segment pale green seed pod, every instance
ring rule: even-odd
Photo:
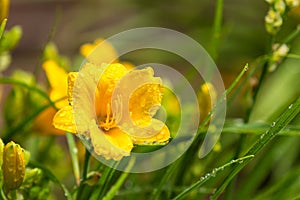
[[[24,149],[19,146],[21,145],[16,144],[12,141],[5,145],[3,152],[3,162],[2,166],[4,181],[4,185],[6,189],[7,190],[11,190],[16,189],[20,187],[23,181],[25,173],[25,166]]]

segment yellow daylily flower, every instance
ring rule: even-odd
[[[62,108],[68,105],[68,101],[66,97],[66,96],[68,89],[67,79],[68,75],[67,72],[57,65],[57,63],[51,60],[49,60],[43,63],[43,69],[45,70],[50,86],[49,96],[51,100],[51,101],[56,102],[55,105],[58,108]],[[62,135],[66,132],[53,127],[52,122],[52,120],[57,110],[53,107],[49,107],[43,111],[35,120],[34,126],[34,130],[47,135],[52,134],[58,135]]]
[[[200,90],[198,94],[198,100],[200,112],[200,122],[202,122],[204,120],[211,110],[213,106],[216,102],[217,96],[216,91],[214,87],[211,83],[205,83],[201,85]]]
[[[88,43],[81,45],[80,50],[81,55],[85,57],[88,60],[94,63],[119,63],[117,51],[115,49],[109,42],[101,38],[97,38],[93,43]],[[129,70],[134,68],[135,67],[132,63],[124,61],[121,62],[121,64],[125,66]],[[97,45],[101,44],[101,46]],[[101,57],[98,56],[101,55]]]
[[[101,63],[111,63],[114,61],[118,62],[117,61],[118,55],[116,51],[112,45],[110,43],[103,39],[99,38],[100,39],[96,39],[93,43],[89,43],[83,44],[80,48],[80,53],[85,57],[91,62],[100,64]]]
[[[170,133],[168,127],[161,121],[152,118],[158,109],[162,100],[163,88],[160,77],[153,77],[153,68],[148,68],[140,70],[135,70],[129,71],[124,65],[117,63],[106,65],[100,67],[87,62],[83,68],[88,70],[81,78],[80,73],[70,72],[68,82],[69,86],[68,89],[69,105],[59,110],[54,117],[53,122],[54,126],[59,129],[79,134],[90,138],[95,153],[109,159],[119,160],[124,156],[128,156],[134,144],[167,143],[170,137]],[[95,84],[95,91],[91,98],[87,95],[86,90],[78,91],[75,82],[77,79],[79,83],[86,82],[88,87],[92,87],[91,85]],[[73,105],[73,99],[75,94],[77,98],[81,98],[77,106]],[[148,81],[148,83],[135,88],[138,82],[144,80]],[[97,70],[102,72],[99,81],[98,79]],[[93,97],[94,97],[95,106],[91,104]],[[134,123],[131,127],[129,121]],[[118,99],[121,95],[124,99]],[[112,105],[113,101],[117,105]]]

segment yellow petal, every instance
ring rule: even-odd
[[[165,124],[157,133],[156,135],[147,138],[143,138],[131,136],[132,140],[134,144],[165,144],[169,141],[170,137],[170,133],[168,128]],[[154,120],[158,121],[159,120],[153,119]]]
[[[200,112],[200,122],[202,122],[211,110],[213,106],[216,102],[217,95],[214,86],[210,83],[204,83],[203,85],[202,83],[200,90],[198,94],[198,100]]]
[[[73,133],[76,133],[77,131],[77,129],[74,121],[73,110],[72,106],[65,106],[56,113],[53,119],[53,124],[55,128],[65,131]]]
[[[144,126],[148,125],[158,109],[159,109],[162,98],[162,94],[163,89],[162,85],[158,84],[147,84],[140,87],[131,95],[129,105],[129,109],[131,113],[131,117],[135,124],[139,126]]]
[[[93,44],[85,44],[80,47],[80,53],[85,57],[86,57],[89,62],[100,65],[103,63],[108,63],[117,62],[118,55],[116,51],[112,45],[108,42],[105,40],[101,39],[97,39]]]
[[[132,141],[131,140],[129,136],[118,128],[113,128],[106,132],[105,131],[105,135],[109,140],[110,142],[119,148],[124,150],[125,151],[130,152],[133,147]]]
[[[50,60],[43,63],[43,67],[45,71],[49,82],[51,87],[50,94],[50,96],[49,94],[51,100],[54,101],[60,100],[55,105],[59,108],[61,108],[67,105],[68,105],[68,103],[66,99],[65,100],[61,100],[65,97],[66,97],[67,91],[67,73],[53,61]]]
[[[121,64],[125,66],[128,70],[131,70],[135,68],[135,65],[130,62],[121,62]]]
[[[118,83],[115,88],[112,98],[113,106],[113,114],[117,124],[122,130],[131,135],[137,137],[141,137],[145,138],[156,135],[157,131],[163,127],[164,123],[157,123],[157,121],[151,120],[153,116],[159,108],[162,97],[162,92],[163,88],[161,83],[161,79],[157,77],[153,77],[154,73],[152,68],[148,68],[140,70],[133,70],[126,74]]]
[[[52,124],[52,120],[56,112],[56,109],[52,107],[49,107],[36,117],[35,121],[34,122],[34,130],[37,131],[42,134],[50,135],[54,134],[55,135],[61,135],[65,133],[64,131],[54,128]]]
[[[130,152],[130,151],[133,146],[130,139],[124,135],[121,131],[112,129],[112,132],[107,135],[100,129],[99,128],[95,120],[92,120],[89,126],[89,131],[91,140],[95,153],[108,159],[120,160],[121,158],[125,156],[129,156]],[[120,137],[119,139],[116,137]],[[123,140],[125,141],[120,141]]]
[[[68,97],[68,101],[70,105],[73,105],[73,97],[72,97],[74,85],[76,78],[78,74],[78,72],[70,72],[68,75],[68,89],[67,93]]]

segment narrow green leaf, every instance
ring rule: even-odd
[[[300,112],[300,96],[294,103],[290,105],[287,109],[276,121],[272,122],[272,123],[269,129],[264,133],[261,136],[256,142],[253,146],[246,154],[246,156],[251,155],[255,155],[269,142],[286,126],[287,126],[292,119]],[[233,178],[246,166],[251,159],[250,159],[240,164],[242,165],[237,165],[233,167],[233,168],[227,177],[221,184],[216,191],[211,197],[212,200],[216,200],[221,194]]]
[[[219,172],[224,170],[227,166],[228,167],[233,164],[241,164],[245,161],[254,157],[254,155],[247,155],[249,156],[242,157],[231,161],[219,167],[214,169],[209,173],[206,174],[199,179],[200,180],[196,182],[182,192],[180,194],[173,198],[173,200],[177,200],[181,199],[190,193],[190,192],[199,187],[207,181],[211,179],[212,178],[216,177],[216,176]]]

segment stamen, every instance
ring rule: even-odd
[[[112,115],[111,117],[111,105],[109,104],[107,104],[106,117],[106,118],[104,122],[102,121],[100,121],[100,125],[102,129],[103,128],[106,131],[110,130],[112,128],[116,127],[115,119],[114,119]]]

